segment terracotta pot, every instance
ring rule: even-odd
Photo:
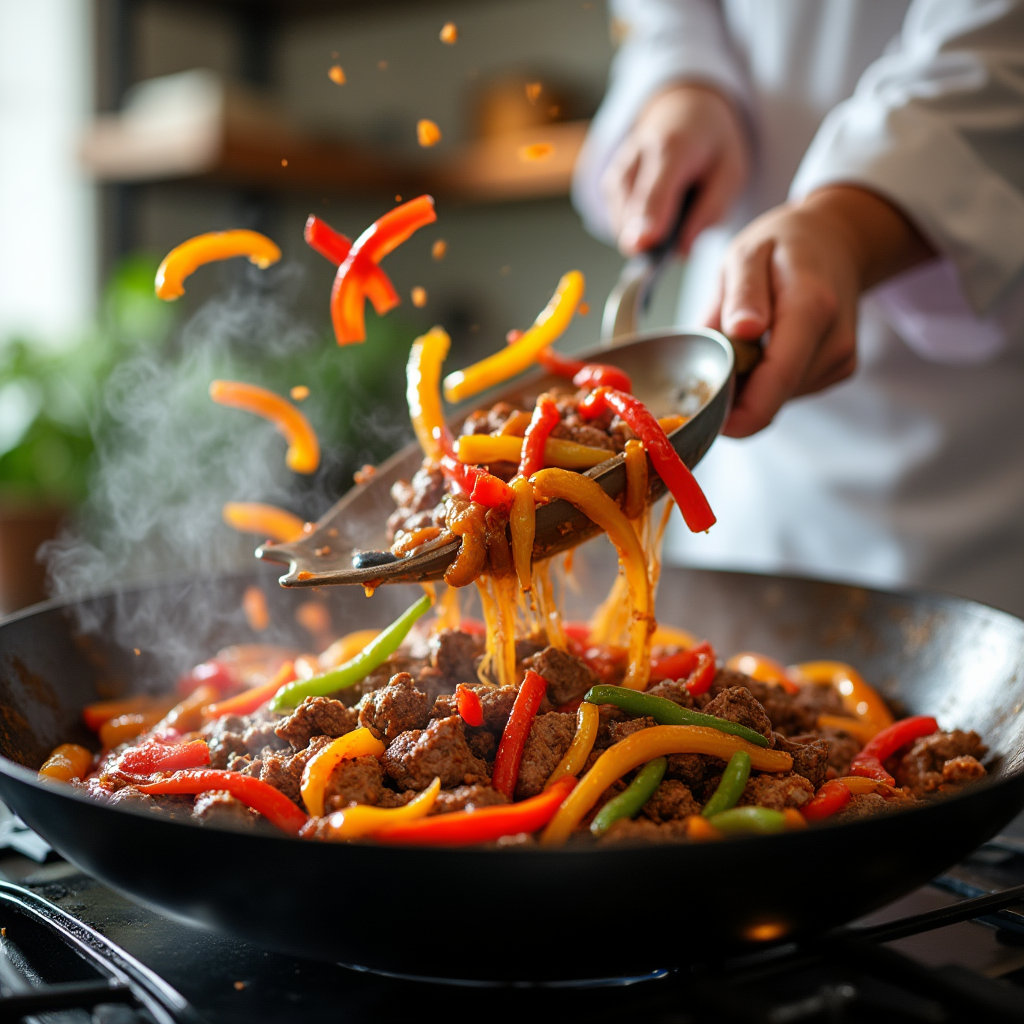
[[[45,599],[45,567],[36,560],[37,551],[44,542],[55,537],[67,509],[59,504],[9,498],[1,498],[0,503],[0,614],[7,614]]]

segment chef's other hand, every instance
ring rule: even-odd
[[[601,180],[612,230],[621,252],[629,257],[662,241],[670,229],[684,195],[692,185],[698,188],[697,198],[680,236],[679,251],[687,253],[699,232],[723,218],[746,184],[750,168],[749,146],[744,128],[730,101],[714,88],[688,83],[672,85],[652,98],[613,157]]]
[[[856,319],[859,296],[868,288],[934,255],[932,248],[898,209],[874,193],[854,186],[828,186],[808,195],[803,201],[786,203],[763,214],[734,238],[723,263],[718,295],[706,324],[737,340],[753,340],[770,331],[763,357],[743,388],[722,432],[729,436],[744,437],[765,428],[786,400],[828,387],[851,375],[856,367]]]

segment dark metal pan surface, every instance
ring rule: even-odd
[[[0,797],[64,856],[115,889],[161,912],[286,952],[408,974],[466,978],[527,979],[619,976],[713,957],[741,945],[818,931],[857,917],[915,888],[994,834],[1024,806],[1024,622],[970,601],[934,595],[892,594],[815,581],[743,574],[666,569],[659,594],[659,618],[710,638],[721,652],[755,648],[786,662],[825,657],[850,661],[908,712],[935,713],[943,726],[978,729],[993,751],[990,781],[954,797],[911,811],[843,825],[717,844],[545,851],[534,848],[433,850],[311,843],[269,835],[244,835],[100,805],[63,786],[38,784],[34,769],[57,743],[84,738],[79,709],[99,696],[168,686],[187,658],[197,662],[225,643],[254,639],[235,612],[251,576],[171,583],[65,604],[42,605],[0,625]],[[334,587],[326,596],[338,630],[382,623],[407,602],[413,588],[393,587],[366,601],[356,589]],[[305,594],[277,589],[264,576],[276,639],[302,640],[293,613]],[[187,652],[136,641],[156,620],[186,642]],[[588,559],[578,558],[583,594],[595,594],[608,580]],[[194,597],[212,593],[217,604],[197,608]],[[83,620],[99,632],[83,636]]]

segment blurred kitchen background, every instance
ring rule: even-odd
[[[586,235],[568,199],[572,164],[604,88],[615,44],[606,6],[599,0],[375,0],[0,0],[0,612],[41,599],[43,581],[35,550],[64,523],[58,591],[81,590],[111,582],[96,566],[103,561],[123,575],[143,575],[169,568],[214,568],[251,556],[252,538],[232,536],[218,523],[221,500],[270,500],[313,518],[349,486],[355,468],[382,459],[410,435],[404,409],[404,363],[411,339],[436,322],[453,335],[452,368],[502,344],[509,328],[528,326],[567,268],[585,273],[591,314],[574,322],[561,347],[571,349],[596,341],[601,306],[622,264],[616,252]],[[389,256],[385,265],[404,302],[383,321],[368,313],[368,342],[340,351],[330,337],[328,301],[334,268],[303,244],[303,223],[312,211],[352,238],[397,201],[426,191],[436,196],[439,219]],[[306,408],[328,455],[315,481],[296,480],[278,467],[284,447],[268,425],[211,405],[204,390],[212,374],[262,382],[282,392],[296,383],[312,388]],[[177,303],[161,304],[152,294],[153,271],[166,251],[196,233],[234,227],[256,228],[279,242],[285,258],[266,273],[237,260],[200,268]],[[652,324],[671,321],[675,288],[669,280],[650,314]],[[423,117],[437,122],[443,139],[430,150],[417,145],[416,124]],[[182,553],[195,539],[181,523],[219,537],[215,548]],[[544,143],[545,159],[525,160],[523,146]],[[413,286],[427,291],[422,309],[409,300]],[[439,38],[447,22],[456,26],[454,43]],[[438,239],[447,243],[443,260],[431,254]]]

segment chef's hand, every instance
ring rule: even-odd
[[[741,391],[723,432],[730,437],[745,437],[766,427],[786,400],[828,387],[851,375],[856,367],[856,319],[859,296],[868,288],[934,255],[932,248],[899,210],[875,193],[854,186],[826,186],[802,200],[781,205],[757,218],[733,240],[723,263],[718,294],[706,324],[738,340],[755,340],[767,331],[771,333],[761,361]]]
[[[731,103],[719,91],[696,83],[671,85],[649,101],[603,175],[601,185],[606,200],[611,226],[621,252],[629,257],[660,242],[670,230],[683,196],[692,185],[699,189],[695,204],[682,230],[679,247],[685,255],[699,232],[723,218],[746,184],[750,167],[749,146],[744,128]]]

